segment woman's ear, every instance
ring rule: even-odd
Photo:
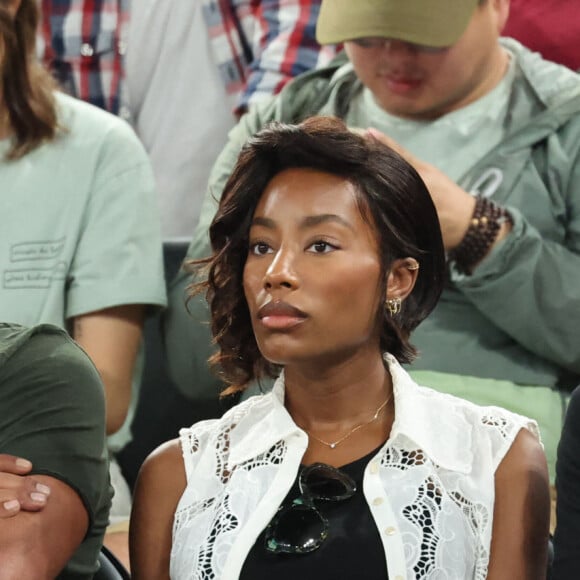
[[[386,293],[385,300],[390,300],[397,299],[404,300],[410,294],[414,287],[419,271],[419,263],[413,258],[402,258],[394,261],[387,278]]]

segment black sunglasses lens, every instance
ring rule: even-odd
[[[311,464],[302,470],[299,477],[300,496],[289,505],[281,507],[268,526],[265,531],[265,544],[266,550],[272,553],[301,554],[315,551],[324,541],[328,535],[329,522],[314,505],[315,500],[336,501],[341,501],[352,497],[356,491],[356,484],[350,476],[334,467],[323,463]]]
[[[323,464],[313,464],[302,471],[299,483],[301,492],[314,499],[333,501],[340,501],[353,496],[356,490],[356,484],[350,476],[329,465]]]
[[[326,538],[328,533],[328,522],[313,505],[303,503],[299,500],[295,500],[290,506],[281,508],[266,530],[265,539],[266,548],[269,552],[294,554],[307,553],[317,549]]]

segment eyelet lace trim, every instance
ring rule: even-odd
[[[276,466],[283,462],[288,446],[282,441],[277,443],[266,452],[252,459],[238,465],[230,471],[227,468],[230,446],[230,434],[235,426],[234,422],[212,437],[215,447],[215,470],[213,475],[221,484],[214,487],[221,492],[211,498],[194,502],[176,511],[173,528],[172,567],[174,562],[173,554],[180,554],[178,560],[189,562],[182,570],[181,563],[175,572],[176,577],[204,580],[213,580],[216,576],[216,570],[221,570],[230,551],[241,521],[247,521],[255,506],[250,506],[249,488],[255,493],[253,497],[255,504],[263,497],[276,470],[270,469],[268,479],[264,478],[262,468]],[[185,454],[196,455],[201,449],[200,441],[213,432],[212,428],[207,432],[189,432],[181,439]],[[188,529],[197,528],[195,535],[200,541],[195,545],[190,544],[190,535],[182,532]],[[226,485],[235,478],[240,478],[241,484]]]
[[[462,474],[446,470],[435,464],[423,450],[386,446],[381,457],[381,478],[393,478],[393,485],[388,491],[395,514],[400,523],[409,577],[418,579],[469,578],[485,580],[489,561],[489,544],[492,508],[469,497],[469,486],[466,491]],[[172,558],[172,577],[183,579],[210,580],[219,577],[238,534],[240,525],[248,521],[262,497],[268,493],[272,481],[287,452],[287,445],[282,440],[262,454],[228,471],[231,433],[240,418],[233,414],[228,422],[220,424],[221,430],[217,431],[215,423],[197,426],[181,439],[185,454],[195,458],[202,450],[205,466],[209,449],[213,448],[213,473],[195,473],[195,477],[204,477],[202,489],[212,489],[216,494],[211,498],[196,498],[196,486],[192,482],[187,489],[189,503],[178,510],[174,520]],[[479,417],[482,428],[490,431],[492,445],[497,451],[503,441],[512,440],[522,425],[504,416],[500,412]],[[452,574],[447,569],[451,558],[457,564]],[[473,554],[471,558],[464,558],[465,553]],[[459,524],[464,526],[463,531],[456,529]],[[246,406],[244,414],[251,411]]]

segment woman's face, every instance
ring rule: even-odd
[[[244,291],[258,345],[263,356],[273,363],[285,365],[314,361],[334,364],[365,350],[380,351],[377,313],[385,299],[380,293],[381,267],[376,236],[372,226],[364,220],[359,210],[354,185],[340,177],[310,169],[288,169],[275,176],[267,186],[256,209],[250,230],[248,255],[243,277]]]

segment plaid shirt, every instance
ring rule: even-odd
[[[320,7],[320,0],[203,0],[204,12],[215,57],[227,90],[231,94],[240,93],[237,109],[242,110],[262,98],[279,92],[288,81],[299,74],[327,63],[336,53],[335,47],[320,47],[315,40],[315,29]]]
[[[203,2],[203,11],[217,64],[228,93],[240,95],[237,108],[240,112],[253,102],[277,92],[293,77],[305,71],[328,62],[335,53],[334,47],[319,47],[315,40],[315,27],[321,0],[187,0]],[[124,106],[123,59],[127,44],[128,0],[40,0],[42,4],[42,24],[39,42],[42,59],[51,69],[64,90],[75,96],[116,114],[128,117],[128,109]]]
[[[123,65],[122,61],[126,48],[128,9],[129,0],[40,0],[42,8],[40,47],[42,59],[52,71],[63,90],[79,98],[116,114],[127,117],[128,113],[124,103]]]

